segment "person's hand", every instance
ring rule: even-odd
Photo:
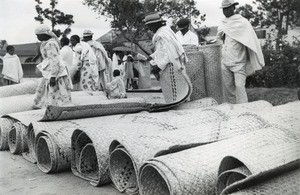
[[[161,69],[156,65],[152,65],[154,66],[151,66],[151,73],[154,74],[158,74],[159,73]]]
[[[51,77],[50,80],[50,86],[53,87],[56,85],[56,81],[55,83],[56,78],[55,77]]]
[[[147,59],[147,61],[151,61],[153,58],[150,56],[148,56]]]

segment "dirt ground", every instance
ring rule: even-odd
[[[0,194],[5,195],[81,195],[85,194],[90,195],[122,195],[116,189],[109,185],[101,187],[94,187],[87,181],[73,175],[71,171],[53,174],[45,174],[39,170],[36,164],[33,164],[26,160],[20,155],[14,155],[7,151],[0,151]]]

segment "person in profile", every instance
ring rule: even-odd
[[[187,18],[181,18],[177,23],[177,27],[178,31],[176,33],[176,37],[181,44],[184,45],[198,45],[199,43],[197,34],[196,34],[189,29],[190,25],[190,20]]]
[[[14,53],[15,49],[12,45],[8,45],[6,48],[7,53],[5,55],[2,59],[3,61],[3,68],[2,72],[3,78],[3,84],[6,85],[10,85],[20,83],[20,82],[23,77],[23,71],[19,57],[15,54]]]
[[[120,75],[120,70],[117,69],[113,71],[113,78],[112,82],[106,84],[106,89],[107,95],[109,99],[119,99],[128,97],[126,96],[126,92],[125,85],[123,78]]]

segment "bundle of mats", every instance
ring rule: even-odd
[[[4,86],[0,87],[0,98],[14,96],[28,94],[34,94],[38,85],[39,81],[40,80],[35,79],[33,80],[26,81],[18,84]]]

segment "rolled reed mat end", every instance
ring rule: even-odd
[[[89,143],[85,145],[82,150],[79,157],[79,171],[83,176],[92,180],[97,180],[99,177],[99,168],[97,159],[97,155],[94,147],[92,143]]]
[[[36,155],[38,168],[43,172],[45,173],[49,173],[55,170],[56,158],[55,150],[53,145],[52,142],[49,137],[45,136],[40,136],[36,142]]]
[[[17,123],[14,123],[10,131],[9,132],[9,136],[8,143],[10,151],[13,154],[19,154],[23,152],[28,151],[27,141],[27,127],[20,122],[15,122]]]
[[[23,152],[22,155],[24,158],[25,159],[32,163],[37,163],[36,161],[35,144],[35,133],[32,123],[30,123],[27,129],[27,140],[26,138],[27,142],[28,150],[27,152]]]
[[[117,189],[121,192],[132,193],[137,193],[138,191],[137,178],[137,169],[130,155],[124,147],[118,146],[116,149],[111,152],[109,160],[109,167],[111,178],[113,182]]]
[[[8,118],[0,118],[0,151],[4,150],[8,150],[9,149],[8,140],[9,136],[9,132],[14,122],[12,122],[14,121]]]
[[[152,195],[161,194],[166,195],[173,194],[172,189],[168,181],[168,179],[172,179],[172,177],[167,177],[162,170],[160,170],[153,162],[150,164],[145,164],[141,167],[139,177],[139,193],[142,195]]]

